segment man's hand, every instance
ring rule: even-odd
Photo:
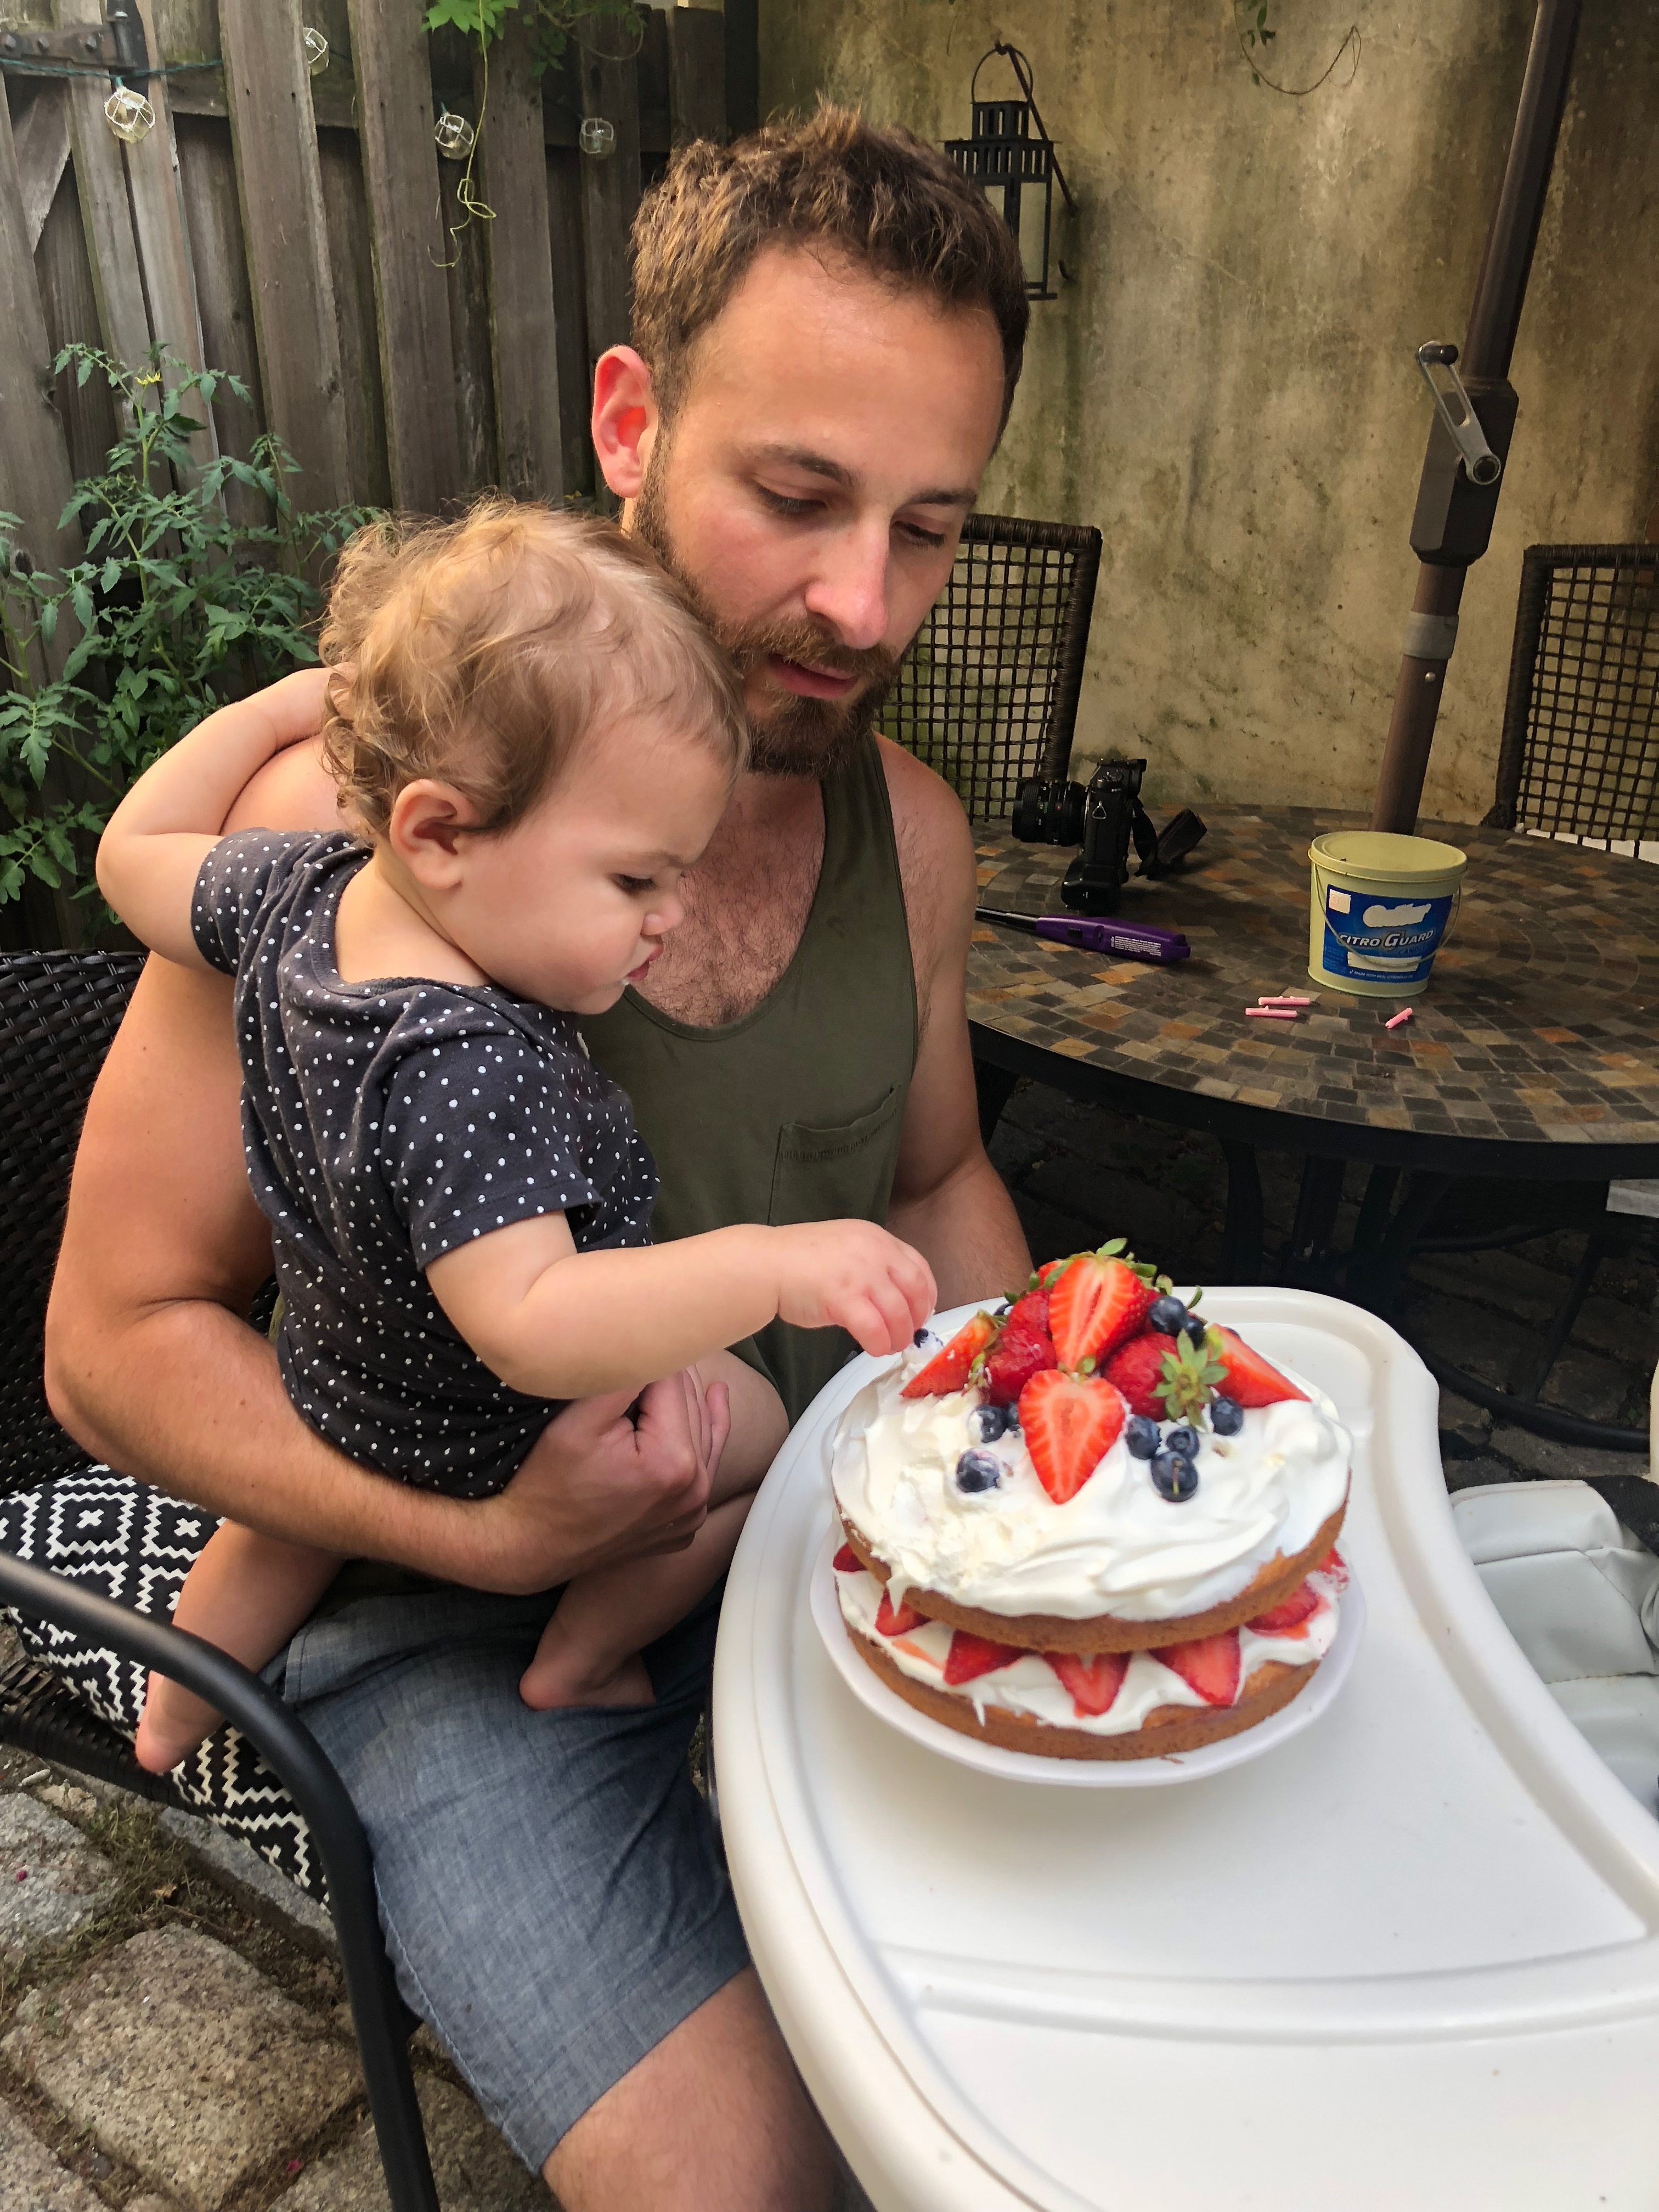
[[[634,1394],[621,1392],[575,1402],[550,1425],[507,1487],[494,1498],[463,1508],[471,1529],[465,1558],[454,1563],[453,1577],[472,1587],[509,1595],[532,1595],[592,1568],[649,1553],[681,1549],[689,1544],[706,1517],[710,1488],[729,1431],[729,1396],[723,1382],[702,1392],[692,1376],[683,1372],[653,1384],[640,1396],[636,1422],[627,1418]]]

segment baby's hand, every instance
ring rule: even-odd
[[[848,1219],[771,1229],[781,1319],[800,1327],[838,1326],[847,1330],[866,1352],[880,1355],[905,1348],[934,1308],[936,1285],[927,1262],[917,1251],[872,1223]]]

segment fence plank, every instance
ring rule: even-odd
[[[459,199],[462,166],[446,159],[440,172],[446,229],[446,274],[454,353],[453,383],[459,428],[463,490],[470,496],[495,483],[498,461],[489,316],[486,221],[470,216]]]
[[[203,368],[202,332],[185,218],[178,156],[166,76],[153,76],[147,90],[156,116],[155,128],[140,143],[125,149],[134,227],[142,258],[143,275],[153,334],[192,371]],[[136,0],[153,61],[161,62],[153,0]]]
[[[349,496],[362,503],[384,507],[396,504],[391,472],[381,371],[382,362],[367,189],[356,133],[325,127],[318,132],[321,180],[327,221],[327,242],[337,312],[349,471]]]
[[[0,87],[0,504],[21,518],[18,543],[38,566],[57,569],[81,556],[79,530],[59,521],[72,486],[63,429],[52,404],[48,339],[24,216],[23,198],[8,104]],[[21,900],[0,910],[0,933],[9,945],[78,942],[80,917],[69,896],[30,879]],[[55,641],[33,662],[36,678],[57,674],[76,633],[73,623],[60,624]],[[49,767],[45,793],[49,799],[64,795],[64,785],[54,765]]]
[[[637,60],[605,59],[580,48],[578,64],[584,116],[608,119],[617,132],[614,153],[605,158],[581,157],[589,367],[610,346],[627,342],[630,326],[629,232],[641,196],[641,157]]]
[[[302,49],[300,0],[221,0],[220,17],[228,100],[266,418],[301,465],[290,488],[296,507],[316,507],[335,504],[349,496],[350,472],[340,356],[317,139]]]
[[[549,147],[546,165],[553,289],[556,308],[556,335],[563,485],[566,496],[590,495],[594,488],[594,460],[590,432],[591,391],[586,334],[585,283],[581,231],[581,155],[567,147]]]
[[[16,124],[14,134],[26,234],[31,252],[37,245],[69,157],[70,145],[69,117],[64,86],[48,82],[42,84]]]
[[[0,95],[0,504],[21,517],[21,542],[38,566],[57,568],[79,556],[80,538],[74,527],[60,528],[59,518],[73,488],[63,429],[50,398],[52,379],[46,330],[24,216],[22,193],[9,110]]]
[[[710,8],[681,6],[671,9],[666,16],[670,69],[671,143],[676,148],[702,137],[724,143],[726,137],[725,31],[724,15]]]
[[[488,100],[479,147],[483,197],[495,216],[486,227],[490,343],[496,420],[498,483],[513,495],[561,501],[565,488],[561,433],[559,346],[553,280],[541,82],[533,71],[528,25],[510,16],[489,59]]]
[[[96,347],[101,341],[97,301],[73,177],[66,168],[34,254],[35,275],[44,314],[48,360],[55,361],[63,348],[75,339]],[[93,376],[82,386],[73,366],[66,366],[57,376],[50,392],[65,440],[71,476],[76,479],[100,473],[119,431],[113,397],[101,376]]]
[[[131,368],[143,368],[153,335],[141,275],[121,144],[111,131],[101,110],[110,90],[106,78],[93,76],[66,84],[75,175],[98,303],[103,345],[119,362]],[[55,0],[54,19],[60,26],[82,20],[84,0]]]
[[[350,0],[349,21],[358,96],[358,128],[368,201],[388,455],[393,501],[403,509],[432,513],[459,490],[460,472],[447,291],[441,263],[446,257],[433,126],[430,65],[422,10],[404,0]]]
[[[224,392],[212,407],[219,452],[247,461],[264,423],[252,296],[244,250],[233,154],[227,123],[189,115],[174,117],[182,189],[206,364],[240,377],[250,393],[251,407]],[[261,495],[232,480],[224,487],[227,514],[237,523],[256,527],[270,520]]]

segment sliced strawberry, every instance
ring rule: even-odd
[[[1058,1365],[1056,1352],[1046,1332],[1021,1317],[1021,1310],[1034,1303],[1030,1298],[1022,1299],[1005,1322],[1002,1332],[986,1358],[982,1377],[989,1402],[1004,1407],[1015,1403],[1031,1376]]]
[[[1148,1330],[1120,1347],[1104,1364],[1103,1376],[1121,1392],[1133,1413],[1160,1421],[1168,1416],[1163,1399],[1157,1394],[1163,1375],[1164,1358],[1176,1351],[1174,1337]]]
[[[1328,1579],[1339,1593],[1346,1588],[1350,1578],[1349,1571],[1338,1550],[1334,1546],[1319,1566],[1312,1571]]]
[[[1139,1330],[1157,1293],[1133,1268],[1121,1259],[1086,1253],[1075,1257],[1049,1290],[1049,1330],[1061,1365],[1075,1372],[1087,1358],[1100,1364],[1119,1346]]]
[[[888,1589],[884,1588],[874,1625],[882,1635],[890,1638],[902,1634],[922,1625],[928,1617],[903,1601],[895,1607]]]
[[[1305,1581],[1280,1603],[1251,1620],[1246,1624],[1253,1632],[1265,1636],[1279,1635],[1293,1632],[1305,1624],[1319,1608],[1320,1597]]]
[[[1157,1650],[1153,1656],[1181,1677],[1210,1705],[1223,1706],[1234,1705],[1239,1686],[1241,1667],[1238,1631],[1231,1630],[1220,1634],[1188,1641]]]
[[[988,1313],[976,1313],[939,1352],[905,1384],[901,1395],[906,1398],[951,1394],[967,1387],[971,1366],[997,1335],[997,1324]]]
[[[1212,1356],[1223,1367],[1222,1393],[1246,1408],[1257,1408],[1282,1401],[1305,1399],[1305,1394],[1228,1328],[1212,1326],[1207,1334],[1212,1340]]]
[[[945,1664],[943,1680],[947,1686],[955,1686],[1004,1667],[1024,1655],[1022,1649],[997,1643],[959,1629],[953,1633]]]
[[[1091,1656],[1051,1651],[1042,1655],[1072,1698],[1078,1717],[1097,1717],[1108,1711],[1114,1703],[1127,1672],[1131,1654],[1125,1652],[1103,1652]]]
[[[1065,1504],[1080,1491],[1121,1432],[1128,1411],[1117,1389],[1097,1377],[1072,1377],[1052,1369],[1034,1376],[1024,1387],[1019,1400],[1019,1422],[1039,1480],[1054,1504]]]
[[[1044,1290],[1048,1289],[1070,1263],[1069,1258],[1062,1258],[1045,1264],[1037,1273],[1037,1284]]]
[[[862,1563],[849,1544],[843,1543],[834,1557],[832,1563],[833,1570],[838,1573],[850,1573],[864,1571]]]

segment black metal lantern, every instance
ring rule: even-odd
[[[981,58],[970,84],[971,137],[945,142],[945,149],[964,174],[992,196],[1000,193],[1002,213],[1021,248],[1028,298],[1048,301],[1059,296],[1050,283],[1053,193],[1057,183],[1067,210],[1075,214],[1076,204],[1036,106],[1029,63],[1021,51],[1000,40]],[[977,78],[986,59],[1006,57],[1014,73],[1023,97],[981,101],[977,99]],[[1027,246],[1023,229],[1026,190],[1042,192],[1041,244]],[[1051,264],[1068,281],[1071,274],[1055,256]]]

